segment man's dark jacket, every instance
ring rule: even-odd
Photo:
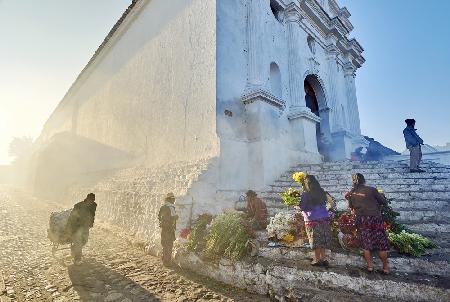
[[[176,217],[175,217],[171,215],[171,211],[168,205],[163,205],[160,209],[158,217],[159,218],[159,222],[161,229],[161,236],[163,241],[174,241],[175,239],[176,221]]]
[[[85,200],[75,204],[75,205],[70,215],[68,223],[69,230],[73,233],[77,231],[80,227],[87,228],[92,228],[94,223],[97,204],[93,201],[89,200]]]

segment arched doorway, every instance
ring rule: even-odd
[[[329,152],[329,148],[331,141],[331,135],[329,121],[329,107],[328,109],[325,93],[320,80],[317,75],[310,74],[305,77],[304,83],[305,95],[305,101],[306,105],[313,113],[321,118],[321,122],[316,124],[316,131],[317,141],[319,153],[323,155],[327,160]]]

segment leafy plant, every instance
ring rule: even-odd
[[[401,232],[397,234],[389,230],[388,234],[389,240],[391,244],[395,249],[401,253],[405,254],[409,254],[417,257],[421,256],[425,254],[427,249],[436,247],[436,244],[429,239],[425,237],[418,234],[413,233],[409,233],[405,231],[401,231]]]
[[[397,217],[401,215],[398,212],[394,211],[391,205],[392,201],[392,199],[388,199],[385,195],[383,190],[378,189],[378,192],[385,198],[386,202],[386,203],[382,208],[382,215],[385,222],[386,228],[387,229],[394,233],[399,233],[406,229],[405,228],[402,224],[401,224],[397,222]]]
[[[188,236],[188,244],[187,246],[190,250],[199,252],[203,250],[206,246],[207,234],[208,234],[207,229],[208,224],[210,224],[212,220],[212,216],[208,214],[203,214],[198,217],[193,226]]]
[[[248,251],[248,243],[251,238],[247,224],[242,215],[235,211],[229,211],[215,217],[212,222],[209,235],[207,237],[206,246],[204,251],[206,256],[212,259],[219,259],[223,257],[236,261],[241,259],[247,255]]]
[[[283,201],[287,206],[295,206],[299,204],[301,192],[299,190],[291,188],[289,188],[289,189],[284,192],[283,192],[280,194]]]

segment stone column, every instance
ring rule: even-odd
[[[263,48],[263,40],[261,39],[261,35],[264,30],[263,13],[262,5],[264,1],[258,0],[248,0],[247,12],[248,16],[247,36],[248,42],[248,70],[247,91],[254,91],[260,89],[264,85],[263,75],[260,57],[261,51]]]
[[[287,42],[288,46],[289,81],[290,95],[290,113],[296,113],[300,111],[307,111],[308,109],[305,102],[304,81],[302,73],[301,58],[299,52],[300,45],[299,36],[300,27],[299,23],[301,19],[301,16],[298,11],[293,8],[286,11]]]
[[[346,64],[345,69],[345,79],[348,104],[349,119],[350,125],[350,130],[352,134],[361,135],[360,124],[359,113],[356,94],[355,77],[354,68],[350,64]]]
[[[320,157],[317,146],[316,124],[320,122],[320,118],[311,112],[311,111],[306,105],[305,98],[302,62],[300,52],[302,43],[307,41],[301,41],[301,30],[300,26],[301,16],[299,7],[292,3],[285,9],[286,19],[288,52],[289,76],[290,100],[289,112],[288,117],[290,121],[292,134],[292,141],[294,149],[302,152],[308,154],[307,159],[312,162],[320,162]]]
[[[331,110],[330,119],[331,120],[330,124],[332,132],[342,131],[343,127],[341,121],[340,110],[339,105],[337,101],[336,80],[337,75],[336,72],[337,67],[336,64],[336,57],[338,53],[337,45],[335,45],[336,41],[332,38],[332,43],[327,46],[326,51],[327,62],[328,72],[328,100],[329,106]]]

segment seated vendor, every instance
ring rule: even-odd
[[[247,214],[253,229],[256,230],[261,230],[266,229],[268,222],[268,214],[266,204],[259,198],[257,196],[256,192],[250,190],[246,192],[247,208]]]

